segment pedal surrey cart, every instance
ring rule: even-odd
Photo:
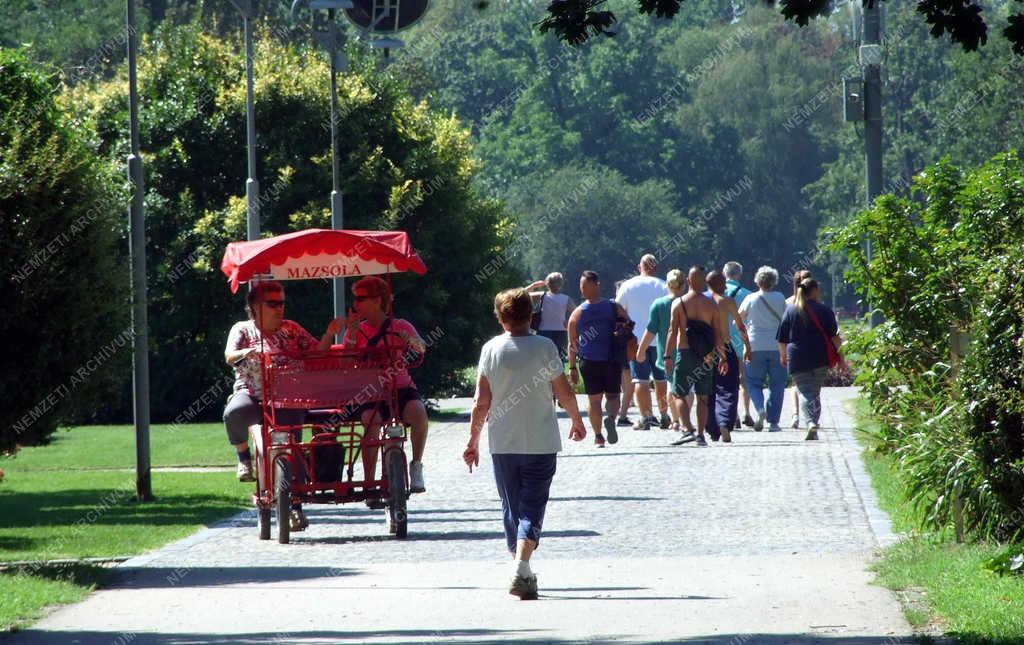
[[[412,354],[398,334],[385,333],[374,346],[355,348],[335,345],[329,350],[297,354],[264,352],[261,339],[260,354],[263,423],[251,427],[256,471],[256,490],[252,498],[258,510],[259,539],[270,539],[272,509],[276,516],[278,542],[290,542],[289,512],[293,504],[366,502],[368,506],[385,509],[385,528],[399,539],[407,535],[408,468],[404,446],[408,430],[402,422],[394,378],[400,370],[416,367],[423,358]],[[391,273],[409,271],[423,275],[427,269],[410,244],[406,232],[392,232],[310,229],[258,240],[228,244],[221,265],[234,293],[242,282],[265,280],[290,280],[381,275],[389,281]],[[378,451],[381,474],[364,472],[362,480],[355,478],[355,463],[369,450]],[[304,410],[305,422],[288,424],[278,422],[278,410]],[[311,429],[310,441],[301,441],[304,428]],[[369,417],[375,420],[363,428],[362,420]]]

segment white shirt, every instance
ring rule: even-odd
[[[743,301],[738,310],[745,320],[752,351],[778,351],[776,335],[781,319],[785,312],[786,308],[785,298],[780,292],[774,291],[766,293],[759,291],[747,296]],[[778,319],[773,315],[772,311],[778,314]]]
[[[567,310],[569,305],[570,299],[568,295],[561,293],[555,293],[545,292],[541,297],[541,320],[539,326],[539,330],[548,331],[566,331]]]
[[[492,396],[487,422],[489,450],[493,454],[551,454],[559,452],[562,447],[552,399],[551,381],[564,371],[555,344],[547,338],[535,335],[511,336],[507,333],[491,339],[482,347],[477,374],[488,379]]]
[[[668,295],[668,289],[665,281],[657,277],[640,275],[632,278],[624,282],[617,293],[615,299],[626,311],[631,320],[635,323],[633,332],[638,341],[642,338],[649,321],[649,313],[651,305],[657,298]]]

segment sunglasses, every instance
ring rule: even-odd
[[[271,308],[275,309],[284,307],[285,303],[285,299],[269,299],[263,301],[263,304]]]
[[[380,296],[362,295],[357,295],[353,297],[356,302],[362,302],[371,299],[379,297]]]

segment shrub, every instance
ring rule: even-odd
[[[847,276],[883,315],[887,321],[853,339],[850,346],[859,354],[859,382],[881,422],[880,447],[893,453],[912,483],[907,496],[916,504],[928,506],[927,521],[940,527],[953,519],[954,499],[962,502],[966,524],[979,535],[1007,539],[1024,536],[1024,289],[1024,163],[1015,152],[998,155],[980,168],[964,172],[943,161],[916,177],[911,199],[879,198],[873,208],[858,215],[848,226],[832,231],[832,250],[844,252],[852,266]],[[951,335],[958,330],[970,330],[975,341],[958,372],[951,363]],[[861,242],[871,238],[875,253],[869,261]]]
[[[71,414],[88,417],[99,401],[115,393],[130,354],[131,342],[124,288],[127,278],[116,222],[127,212],[115,167],[96,158],[62,116],[53,98],[57,82],[18,51],[0,48],[0,272],[4,277],[7,298],[2,332],[5,340],[0,378],[0,454],[16,446],[43,443],[63,419]]]

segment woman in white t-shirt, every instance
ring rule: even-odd
[[[560,273],[554,272],[549,274],[544,281],[536,281],[527,287],[535,309],[540,312],[540,321],[537,331],[538,335],[548,338],[555,344],[563,363],[567,356],[567,343],[568,339],[566,324],[569,316],[577,304],[567,294],[561,293],[564,283],[564,276]],[[545,286],[548,291],[531,291]]]
[[[755,282],[760,289],[744,299],[738,310],[746,325],[753,357],[745,366],[748,388],[752,402],[757,412],[754,429],[761,432],[767,420],[770,432],[780,431],[779,420],[781,415],[788,374],[779,359],[776,335],[786,309],[785,297],[775,289],[779,278],[778,273],[773,267],[763,266],[756,271]],[[766,379],[769,393],[766,401],[763,390]]]
[[[557,351],[551,342],[530,333],[532,307],[530,295],[526,289],[509,289],[495,297],[495,313],[506,332],[487,342],[482,348],[478,368],[475,402],[471,417],[471,436],[462,457],[470,469],[479,464],[479,440],[486,420],[495,479],[502,505],[504,527],[508,549],[514,554],[516,570],[508,592],[525,600],[538,598],[537,580],[530,567],[530,556],[538,545],[551,483],[556,470],[556,455],[562,448],[552,399],[552,391],[572,419],[569,439],[580,441],[587,435],[574,394],[564,373]]]

